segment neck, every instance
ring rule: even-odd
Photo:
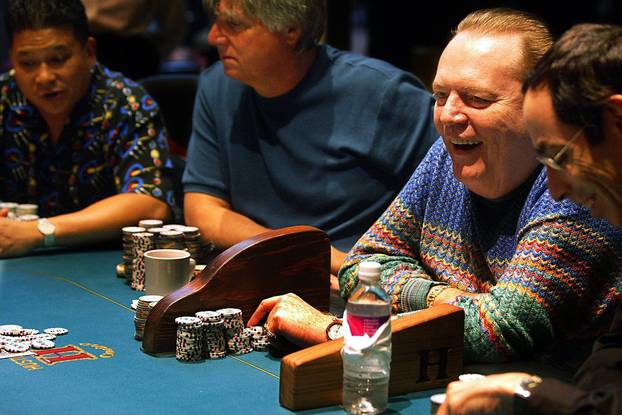
[[[48,133],[49,131],[51,141],[55,144],[59,141],[61,135],[68,116],[62,116],[44,116],[44,119],[48,127]]]
[[[278,65],[274,66],[279,68],[269,78],[264,80],[261,85],[253,86],[256,92],[263,97],[270,98],[280,96],[294,89],[302,80],[307,74],[317,55],[317,48],[313,48],[299,53],[293,52]]]

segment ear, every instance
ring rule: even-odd
[[[605,105],[604,109],[603,120],[605,123],[608,119],[611,123],[611,128],[615,128],[619,136],[622,136],[622,94],[615,94],[610,97]]]
[[[302,33],[300,28],[298,27],[291,27],[286,30],[285,35],[286,43],[293,48],[297,46]]]
[[[609,97],[608,101],[605,105],[605,109],[607,112],[611,112],[618,121],[618,122],[622,121],[622,94],[615,94]]]
[[[88,37],[86,47],[87,58],[91,66],[94,66],[96,62],[96,42],[95,38],[91,37]]]

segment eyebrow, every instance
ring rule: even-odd
[[[17,57],[27,56],[40,52],[63,52],[70,51],[69,47],[65,45],[54,45],[54,46],[40,50],[42,49],[32,50],[22,50],[17,52]]]

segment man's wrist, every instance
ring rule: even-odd
[[[543,381],[541,377],[534,375],[533,375],[523,377],[514,390],[513,407],[515,415],[530,414],[532,413],[529,403],[535,388]]]
[[[435,285],[431,287],[427,294],[426,299],[427,307],[429,307],[433,306],[436,299],[441,292],[450,287],[449,286],[444,284],[443,284],[439,285]]]
[[[55,243],[55,233],[56,229],[55,225],[50,222],[47,218],[42,218],[38,220],[37,227],[38,231],[43,235],[43,247],[52,247]]]

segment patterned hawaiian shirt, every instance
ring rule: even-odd
[[[97,201],[119,193],[140,193],[153,196],[163,201],[176,211],[173,193],[173,167],[167,144],[167,134],[156,102],[136,83],[98,64],[94,68],[89,92],[76,106],[56,145],[51,142],[45,122],[36,108],[28,101],[17,87],[13,71],[0,75],[0,200],[10,202],[39,204],[39,216],[53,216],[82,209]]]

